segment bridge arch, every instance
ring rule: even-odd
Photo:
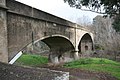
[[[57,63],[61,62],[61,59],[62,58],[64,58],[64,60],[62,60],[62,61],[66,61],[65,60],[65,56],[66,58],[65,53],[69,51],[70,52],[75,50],[75,48],[70,40],[70,39],[65,36],[61,35],[59,35],[55,34],[57,35],[53,35],[42,37],[42,38],[35,41],[34,44],[39,41],[41,41],[48,45],[49,49],[50,47],[49,60],[53,63]],[[69,55],[70,55],[70,53],[66,53]]]
[[[41,41],[42,41],[47,44],[50,48],[49,60],[53,63],[57,63],[61,62],[61,57],[62,58],[64,58],[62,61],[65,61],[65,56],[65,52],[72,51],[75,49],[72,43],[69,39],[69,38],[66,37],[62,35],[51,35],[53,36],[48,36],[41,39]],[[68,55],[70,54],[68,53],[67,53]]]
[[[43,41],[45,43],[50,47],[48,48],[54,49],[52,48],[58,49],[62,49],[63,51],[74,50],[75,48],[71,40],[65,36],[57,34],[53,35],[47,36],[45,36],[39,39],[34,41],[34,44],[39,41]]]
[[[59,35],[54,35],[47,37],[41,40],[42,41],[47,44],[50,48],[50,49],[54,50],[61,49],[63,51],[73,50],[74,48],[73,44],[71,42],[67,37]]]
[[[74,47],[70,40],[64,36],[58,35],[52,35],[54,36],[50,36],[45,38],[40,41],[42,41],[47,44],[50,48],[49,60],[53,63],[57,63],[61,62],[61,58],[63,62],[65,60],[65,52],[72,51],[74,50]],[[62,59],[63,57],[64,59]],[[68,54],[69,56],[69,53]]]
[[[40,41],[44,42],[46,45],[47,43],[47,45],[50,49],[49,56],[48,56],[50,61],[53,63],[59,63],[60,62],[60,58],[63,57],[63,54],[68,51],[73,51],[75,49],[72,43],[69,39],[69,38],[66,37],[62,35],[52,35],[50,36],[46,36],[32,42],[28,44],[25,45],[28,46],[32,46],[32,44],[35,44]],[[25,46],[24,48],[21,50],[24,50]]]
[[[89,33],[85,33],[81,38],[78,46],[78,49],[80,53],[85,53],[87,51],[91,52],[93,49],[93,41],[92,37]]]

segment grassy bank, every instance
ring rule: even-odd
[[[39,65],[48,63],[48,58],[46,57],[36,55],[24,54],[16,61],[16,64],[20,65],[31,66],[39,66]]]
[[[117,78],[120,80],[120,63],[118,62],[116,62],[111,60],[105,59],[95,58],[91,58],[87,59],[89,58],[84,58],[82,59],[70,62],[64,64],[64,67],[71,68],[79,68],[85,70],[100,72],[103,72],[108,73]],[[37,66],[48,63],[48,58],[41,56],[35,55],[25,54],[21,56],[16,62],[18,65],[33,66]]]
[[[116,62],[111,60],[105,59],[95,58],[92,58],[88,59],[82,59],[71,62],[65,64],[64,67],[74,68],[78,68],[86,70],[94,71],[101,72],[105,72],[111,74],[111,75],[116,77],[116,78],[120,79],[120,63],[118,62]]]

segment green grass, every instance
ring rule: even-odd
[[[86,58],[82,59],[71,62],[65,64],[64,67],[75,68],[80,68],[86,70],[95,71],[100,72],[104,72],[108,73],[117,78],[120,79],[120,63],[118,62],[117,62],[110,60],[106,59],[94,58],[84,59]]]
[[[120,79],[120,63],[118,62],[117,62],[110,60],[106,59],[94,58],[88,58],[90,59],[86,58],[85,58],[78,60],[66,63],[65,63],[64,67],[73,68],[79,68],[81,69],[93,71],[104,72],[111,74],[111,75],[116,77],[116,78]],[[33,66],[37,66],[48,63],[48,58],[42,56],[34,55],[27,54],[23,54],[16,62],[18,65]]]
[[[39,66],[39,65],[48,63],[48,58],[42,56],[34,55],[27,54],[23,54],[16,62],[16,64],[20,65],[31,66]]]

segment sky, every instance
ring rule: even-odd
[[[49,13],[54,15],[65,19],[73,22],[77,22],[77,18],[83,18],[83,16],[89,17],[88,18],[88,19],[91,23],[93,19],[93,18],[98,15],[100,14],[98,14],[93,12],[87,11],[82,11],[78,9],[72,8],[66,3],[64,3],[64,0],[15,0],[20,2],[28,5],[41,10]]]

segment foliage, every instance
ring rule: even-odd
[[[95,50],[104,50],[104,47],[101,45],[97,44],[93,47],[95,47]]]
[[[120,0],[64,0],[64,2],[67,2],[71,7],[75,7],[75,8],[87,11],[90,11],[98,13],[104,14],[104,16],[110,15],[110,17],[113,17],[114,15],[114,18],[118,18],[119,16],[119,20],[120,18]],[[113,27],[116,31],[120,31],[120,25],[119,27],[120,23],[120,19],[119,21],[118,19],[115,19],[113,23]]]
[[[24,54],[15,62],[20,65],[31,66],[38,66],[39,65],[48,63],[48,58],[42,56],[34,55],[26,54]]]
[[[113,25],[113,28],[117,31],[115,32],[120,32],[120,16],[119,16],[115,18]]]
[[[104,59],[98,58],[90,58],[88,59],[85,58],[71,62],[66,63],[64,66],[64,67],[75,68],[79,68],[92,71],[104,72],[109,73],[119,79],[120,79],[120,63],[118,62],[117,62],[110,60],[106,59],[102,58]]]
[[[79,8],[77,9],[82,9],[83,6],[87,8],[85,9],[90,9],[88,10],[93,11],[100,13],[114,15],[118,15],[120,12],[120,0],[65,0],[63,1],[68,2],[68,4],[72,7]],[[105,12],[102,12],[103,11]]]

